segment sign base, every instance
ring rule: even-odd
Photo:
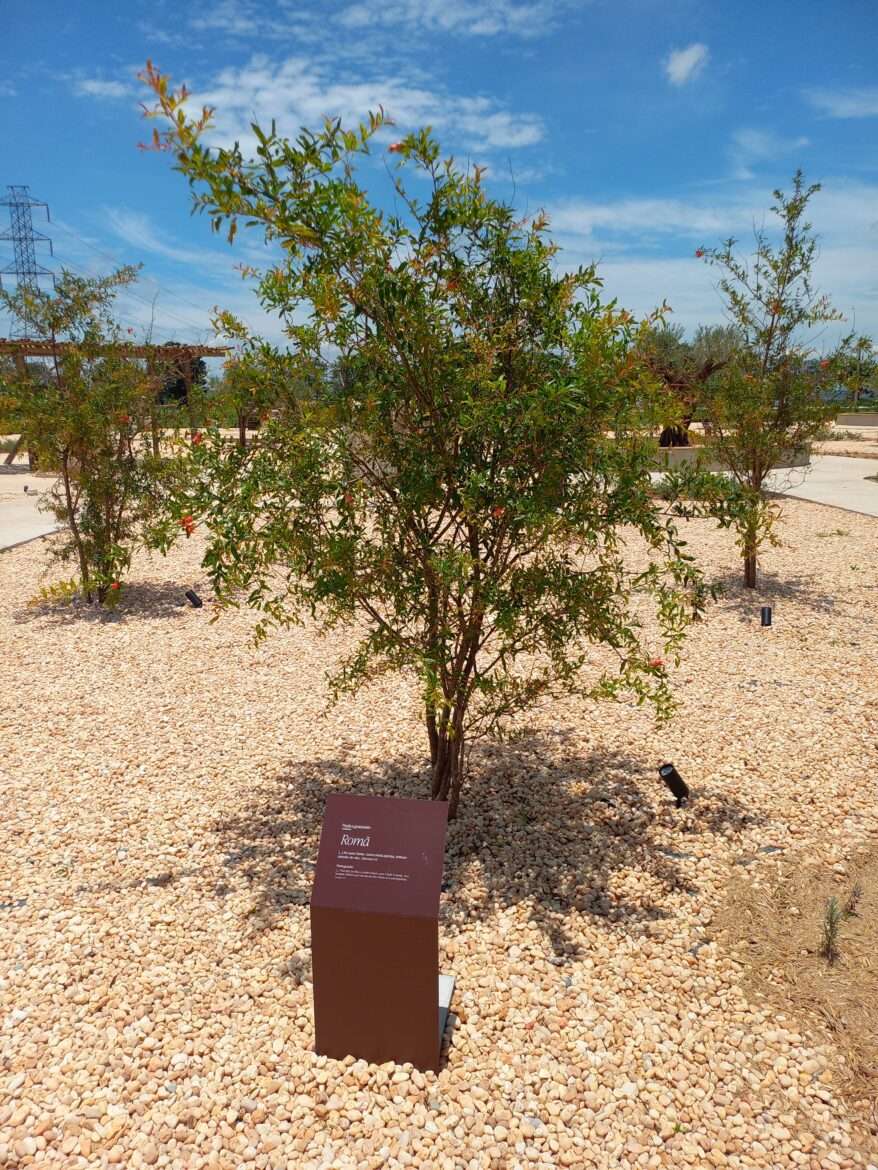
[[[450,1004],[455,984],[454,976],[440,974],[438,978],[438,1014],[440,1051],[450,1008]]]

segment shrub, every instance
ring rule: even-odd
[[[512,715],[553,694],[574,689],[601,696],[629,695],[666,715],[671,705],[664,662],[649,641],[660,640],[663,654],[676,654],[688,620],[702,605],[701,581],[672,523],[656,508],[649,474],[655,447],[643,419],[656,387],[636,352],[641,330],[628,313],[603,300],[594,268],[558,275],[544,216],[525,223],[486,193],[479,170],[461,171],[425,131],[392,146],[396,159],[419,172],[415,198],[397,170],[392,180],[403,214],[385,216],[356,181],[354,165],[384,122],[380,114],[354,132],[332,123],[292,141],[257,126],[258,158],[245,161],[239,149],[209,151],[199,141],[210,115],[192,122],[165,79],[150,68],[147,77],[172,128],[154,141],[175,151],[179,167],[196,188],[195,202],[234,237],[239,217],[282,245],[285,259],[261,278],[260,300],[281,315],[294,345],[293,376],[306,385],[329,347],[339,355],[329,400],[298,399],[296,410],[265,426],[248,451],[213,436],[194,453],[191,489],[178,506],[207,523],[207,565],[217,597],[229,604],[245,601],[261,613],[259,631],[315,613],[328,625],[362,622],[363,637],[332,679],[337,690],[352,689],[384,671],[406,669],[418,678],[432,769],[430,793],[457,808],[465,773],[465,745],[478,735],[500,730]],[[609,648],[614,666],[584,678],[593,642]],[[625,563],[625,540],[634,532],[644,540],[648,555],[636,570]],[[657,633],[644,634],[640,609],[652,601]]]
[[[67,534],[55,548],[58,558],[78,564],[80,591],[88,602],[105,603],[127,570],[142,521],[151,504],[152,469],[143,438],[148,432],[153,389],[143,365],[125,355],[111,312],[115,292],[135,280],[136,270],[126,267],[108,277],[88,279],[63,271],[53,296],[24,288],[14,293],[0,292],[0,300],[13,315],[28,321],[31,332],[54,347],[48,372],[29,371],[7,376],[3,388],[4,413],[16,419],[30,449],[36,453],[41,467],[58,471],[59,478],[46,503]]]

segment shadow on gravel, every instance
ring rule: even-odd
[[[760,619],[760,607],[765,604],[778,604],[784,601],[790,601],[817,613],[838,615],[838,598],[821,590],[818,577],[810,575],[779,575],[759,570],[756,589],[749,589],[743,585],[742,570],[715,578],[712,583],[721,589],[720,602],[737,611],[742,622],[758,626]]]
[[[25,624],[39,619],[48,621],[51,625],[64,626],[84,622],[103,624],[121,623],[129,620],[182,618],[191,608],[184,595],[190,584],[159,584],[133,582],[124,586],[121,600],[114,609],[107,609],[78,600],[38,601],[13,613],[13,619],[16,624]]]
[[[595,751],[584,757],[570,750],[563,732],[507,743],[483,743],[473,751],[459,819],[449,825],[442,915],[447,923],[461,926],[523,902],[559,957],[579,953],[566,925],[571,914],[602,917],[611,929],[620,922],[628,930],[647,930],[650,921],[670,917],[674,910],[666,904],[670,895],[698,895],[696,859],[685,847],[704,833],[717,834],[755,824],[758,818],[736,802],[693,792],[693,806],[678,812],[652,767],[610,751]],[[338,758],[301,764],[255,791],[248,812],[215,823],[226,865],[257,894],[254,913],[267,925],[288,906],[308,904],[325,798],[330,791],[421,798],[427,793],[429,771],[420,760],[408,759],[368,768]],[[661,832],[684,838],[679,849],[662,844]],[[632,888],[647,892],[629,900],[622,892],[630,873]]]

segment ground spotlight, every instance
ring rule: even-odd
[[[770,627],[772,624],[772,606],[763,606],[761,609],[761,627]]]
[[[684,801],[689,797],[690,791],[687,785],[680,776],[673,764],[666,763],[659,767],[659,775],[676,799],[676,804],[678,808],[682,807]]]
[[[199,596],[194,592],[196,591],[190,589],[185,592],[185,596],[191,604],[193,608],[200,608],[203,606],[203,602]]]

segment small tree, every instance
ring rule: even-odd
[[[216,330],[238,346],[236,354],[226,360],[218,395],[218,402],[235,416],[238,433],[238,444],[243,450],[247,445],[247,428],[257,426],[268,419],[271,414],[297,414],[299,400],[319,397],[320,384],[325,380],[325,371],[320,367],[315,368],[307,382],[302,381],[302,363],[293,361],[290,355],[251,335],[249,330],[227,313],[220,313],[214,322]]]
[[[864,391],[873,390],[878,382],[878,354],[871,338],[865,335],[852,336],[845,339],[836,360],[836,369],[840,383],[847,391],[850,396],[850,404],[854,412],[858,409],[860,398]]]
[[[633,347],[640,333],[629,314],[601,301],[593,268],[557,276],[543,216],[527,224],[486,194],[479,171],[461,172],[426,132],[410,136],[389,151],[421,172],[422,202],[409,194],[398,170],[392,180],[403,214],[383,215],[356,181],[353,165],[384,121],[379,114],[352,133],[331,122],[292,141],[257,126],[258,158],[245,161],[238,146],[213,152],[199,142],[210,115],[191,121],[164,77],[147,74],[172,129],[155,140],[174,149],[179,167],[198,188],[194,202],[233,234],[239,218],[262,226],[268,240],[280,241],[287,258],[260,282],[261,301],[281,314],[296,348],[292,358],[305,381],[331,346],[342,372],[327,399],[299,402],[298,417],[270,422],[246,452],[213,436],[194,452],[193,490],[179,505],[205,520],[210,535],[205,563],[221,601],[246,602],[261,612],[259,633],[311,611],[327,624],[362,622],[362,637],[333,679],[337,689],[352,689],[383,671],[406,669],[419,679],[432,770],[431,795],[457,808],[465,771],[465,744],[542,698],[574,688],[596,696],[627,693],[667,714],[670,701],[664,664],[654,645],[676,654],[688,619],[703,604],[699,578],[670,520],[659,513],[650,488],[651,440],[639,429],[653,386]],[[583,679],[594,642],[608,649],[614,667]],[[633,568],[625,558],[625,542],[636,532],[648,552]],[[656,626],[640,624],[651,599]]]
[[[126,355],[110,313],[114,295],[137,277],[135,268],[123,268],[107,278],[87,279],[63,271],[53,295],[28,289],[0,293],[0,301],[11,314],[29,323],[29,331],[52,346],[47,377],[29,369],[4,381],[3,410],[18,420],[29,445],[36,451],[41,465],[60,474],[47,504],[68,535],[55,552],[62,561],[75,560],[79,570],[78,588],[87,601],[103,603],[120,588],[119,578],[130,565],[132,547],[148,496],[142,437],[148,431],[153,389],[143,365]]]
[[[811,279],[817,244],[810,224],[803,219],[809,199],[820,189],[819,183],[806,187],[800,170],[794,177],[792,195],[775,190],[772,210],[781,221],[782,240],[775,248],[764,229],[756,229],[756,250],[751,262],[737,257],[734,238],[718,249],[698,249],[696,253],[725,272],[719,284],[731,321],[743,340],[737,355],[705,383],[705,420],[710,433],[710,451],[742,489],[745,506],[739,510],[736,526],[744,563],[745,585],[755,587],[759,547],[772,539],[777,510],[765,493],[765,482],[773,467],[791,452],[807,452],[834,412],[828,393],[835,379],[835,360],[811,361],[806,330],[818,325],[842,319],[825,296],[816,294]]]

